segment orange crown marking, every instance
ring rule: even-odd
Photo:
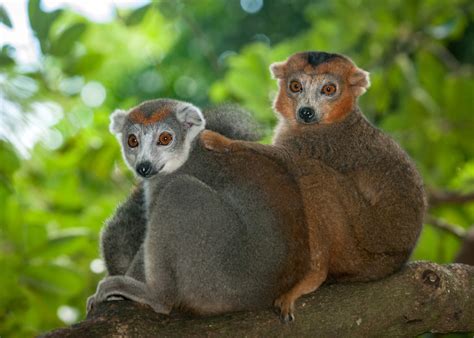
[[[153,124],[159,121],[164,119],[166,117],[171,113],[171,109],[164,108],[155,112],[149,116],[146,116],[143,112],[139,110],[135,110],[130,113],[129,118],[132,122],[145,125]]]

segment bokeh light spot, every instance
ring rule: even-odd
[[[227,61],[228,58],[234,55],[236,55],[238,54],[234,51],[230,50],[226,50],[219,55],[218,60],[218,64],[220,67],[224,67],[226,65]]]
[[[63,305],[59,307],[57,311],[57,315],[64,323],[68,324],[72,324],[76,322],[77,321],[79,317],[79,310],[71,306]]]
[[[51,150],[55,150],[59,148],[63,143],[63,135],[59,131],[55,129],[51,129],[46,132],[42,138],[42,142],[41,142],[45,148]]]
[[[84,86],[81,91],[81,98],[85,105],[92,107],[98,107],[105,101],[106,95],[106,91],[104,87],[101,83],[95,81],[91,81]]]
[[[93,260],[92,260],[90,264],[90,270],[95,273],[98,274],[103,273],[105,270],[105,265],[103,260],[98,258]]]
[[[159,73],[155,70],[148,70],[139,76],[138,81],[138,87],[142,90],[147,93],[157,93],[163,86],[163,81]]]
[[[259,33],[254,36],[254,40],[258,41],[259,42],[263,43],[267,45],[269,45],[271,44],[271,40],[270,39],[267,35]]]
[[[60,81],[59,88],[63,93],[70,95],[73,95],[79,93],[84,85],[84,81],[82,77],[80,76],[76,76],[72,77],[66,78]]]
[[[241,0],[240,3],[243,10],[248,13],[252,14],[256,13],[261,10],[261,9],[263,6],[263,0]]]
[[[186,76],[182,76],[176,80],[174,87],[175,92],[179,96],[184,98],[188,98],[192,97],[196,94],[197,88],[198,87],[196,82],[193,78]]]

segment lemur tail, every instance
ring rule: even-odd
[[[263,135],[261,126],[258,123],[248,111],[237,105],[233,104],[224,104],[208,108],[203,110],[203,114],[206,120],[206,129],[208,129],[219,133],[229,138],[234,139],[252,141],[257,141],[261,139]]]

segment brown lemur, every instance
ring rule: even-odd
[[[206,151],[199,142],[199,136],[206,126],[232,137],[253,138],[246,116],[234,108],[225,114],[220,110],[206,121],[200,110],[191,104],[175,100],[161,99],[146,102],[128,111],[116,111],[111,117],[111,130],[118,138],[126,163],[142,180],[141,186],[109,221],[102,235],[102,249],[109,275],[99,282],[96,293],[87,300],[89,310],[98,302],[119,296],[150,305],[156,312],[167,314],[174,309],[205,315],[234,311],[271,307],[274,300],[287,291],[304,275],[309,256],[303,205],[297,184],[280,160],[271,156],[244,152],[232,155]]]
[[[264,145],[253,142],[231,140],[219,134],[208,131],[202,132],[201,139],[206,148],[218,152],[228,152],[234,155],[251,152],[259,156],[266,153],[279,158],[288,165],[299,185],[304,205],[308,229],[308,240],[310,256],[309,267],[304,276],[291,290],[276,300],[275,304],[284,318],[293,317],[294,301],[302,295],[314,291],[327,279],[337,281],[367,281],[381,278],[398,270],[408,259],[415,245],[422,226],[426,204],[422,180],[410,158],[393,140],[371,124],[361,113],[357,101],[370,85],[368,73],[358,67],[348,58],[342,55],[323,52],[301,52],[293,55],[284,62],[271,64],[271,72],[278,81],[279,91],[274,102],[274,110],[279,113],[279,123],[276,129],[272,145]]]

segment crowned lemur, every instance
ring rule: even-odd
[[[293,318],[294,301],[302,295],[314,291],[327,279],[338,281],[367,281],[381,278],[398,270],[408,259],[415,245],[422,227],[426,201],[421,177],[407,154],[388,136],[375,127],[364,117],[357,104],[358,98],[370,86],[369,73],[357,67],[347,56],[323,52],[301,52],[293,55],[283,62],[276,63],[271,66],[271,72],[278,81],[279,91],[274,103],[274,109],[280,117],[272,145],[264,145],[253,142],[232,140],[212,131],[202,132],[201,139],[206,148],[219,152],[234,154],[252,150],[258,157],[267,154],[280,158],[287,164],[300,189],[308,226],[307,237],[310,255],[309,265],[304,276],[286,293],[274,301],[283,319]]]
[[[235,153],[231,155],[208,151],[200,145],[199,136],[205,127],[206,121],[200,110],[191,104],[174,100],[163,99],[146,102],[128,111],[116,111],[111,118],[111,130],[119,139],[126,162],[142,179],[142,188],[135,191],[110,220],[102,233],[102,250],[109,275],[99,283],[96,294],[88,300],[88,309],[110,297],[119,296],[150,305],[156,312],[166,314],[177,308],[202,315],[269,307],[278,296],[291,288],[303,275],[309,256],[303,205],[297,184],[280,159],[252,152]],[[221,110],[207,115],[208,127],[232,137],[254,139],[253,126],[249,117],[237,109]]]

